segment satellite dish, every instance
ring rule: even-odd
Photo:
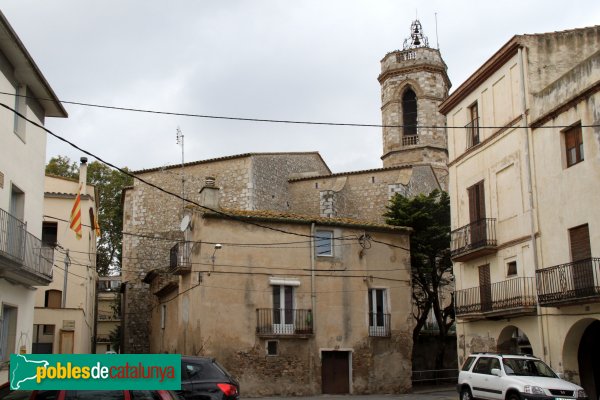
[[[182,220],[180,226],[181,231],[183,232],[187,230],[191,223],[191,219],[189,215],[185,215]]]

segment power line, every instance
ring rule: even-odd
[[[410,125],[393,125],[335,122],[326,122],[295,120],[283,120],[277,119],[255,118],[210,115],[206,114],[189,113],[166,111],[117,106],[112,106],[99,104],[62,100],[58,99],[59,103],[95,108],[132,112],[163,115],[177,116],[210,119],[239,121],[303,125],[332,126],[359,127],[382,128],[402,128],[406,126],[429,129],[464,129],[464,126],[442,126]],[[55,101],[55,99],[25,95],[0,91],[1,94],[18,97],[30,98],[38,100],[49,101]],[[536,128],[566,128],[570,126],[563,125],[555,125],[551,126],[541,126]],[[506,128],[511,126],[479,126],[479,128],[498,129]],[[581,125],[581,127],[599,127],[600,124],[592,124],[590,125]],[[516,126],[522,128],[522,126]]]

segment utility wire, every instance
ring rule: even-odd
[[[190,113],[175,112],[145,109],[129,107],[113,106],[73,101],[62,100],[58,99],[59,103],[88,107],[113,110],[163,115],[179,116],[209,119],[227,120],[253,122],[306,125],[331,126],[363,127],[384,128],[402,128],[406,126],[429,129],[464,129],[464,126],[445,126],[407,125],[399,125],[395,124],[391,125],[358,123],[322,122],[314,121],[292,120],[269,119],[261,118],[251,118]],[[18,94],[0,91],[1,94],[18,97],[30,98],[45,101],[55,101],[55,99]],[[566,128],[570,126],[563,125],[554,125],[550,126],[541,126],[536,128]],[[479,128],[500,129],[506,128],[510,126],[479,126]],[[600,124],[592,124],[590,125],[581,125],[581,127],[599,127]],[[522,128],[522,126],[516,126]]]

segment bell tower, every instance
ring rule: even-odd
[[[417,19],[411,23],[411,36],[404,41],[403,49],[388,53],[381,61],[381,73],[378,78],[381,86],[383,135],[383,167],[422,163],[430,164],[438,176],[447,175],[447,135],[445,127],[446,118],[438,111],[438,107],[448,95],[451,84],[447,75],[447,67],[442,58],[438,49],[429,48],[428,38],[423,34],[421,23]]]

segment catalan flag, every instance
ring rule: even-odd
[[[81,212],[81,183],[71,212],[70,219],[70,227],[75,233],[78,240],[82,238]]]

